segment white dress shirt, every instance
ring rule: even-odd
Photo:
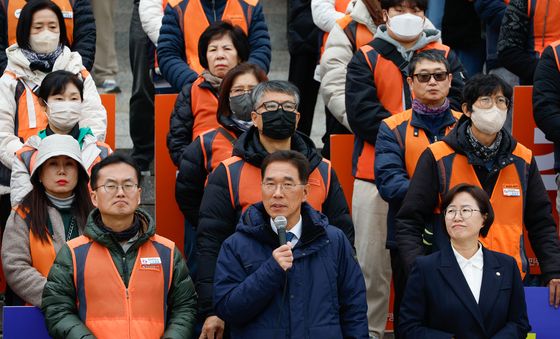
[[[478,251],[469,259],[464,258],[463,256],[452,247],[455,256],[461,270],[475,299],[478,304],[479,302],[480,292],[481,288],[483,273],[483,267],[484,263],[483,256],[482,247],[479,243]]]
[[[288,229],[286,233],[291,232],[289,233],[295,234],[294,235],[293,239],[289,242],[287,243],[290,243],[292,248],[295,247],[295,246],[301,237],[302,229],[302,219],[301,214],[298,221],[289,231]],[[272,218],[270,218],[270,223],[273,231],[278,235],[278,231],[276,227]]]

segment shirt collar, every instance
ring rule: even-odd
[[[293,233],[296,239],[300,239],[301,238],[302,230],[302,218],[300,214],[298,222],[289,230],[285,230],[288,232],[289,232]],[[270,222],[272,230],[277,234],[278,234],[278,231],[274,223],[272,218],[270,218]]]
[[[470,264],[471,265],[475,268],[482,270],[483,268],[483,256],[482,247],[480,243],[479,242],[477,252],[469,259],[464,258],[464,257],[451,246],[452,248],[457,261],[461,269],[465,267]]]

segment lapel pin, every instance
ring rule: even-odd
[[[498,276],[501,276],[501,273],[500,272],[496,272],[497,277]]]

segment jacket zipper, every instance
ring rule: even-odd
[[[131,335],[131,311],[129,294],[128,285],[125,286],[126,304],[127,310],[128,330],[128,338],[132,338]],[[122,257],[123,265],[123,273],[125,277],[127,274],[126,255]]]
[[[216,10],[215,5],[215,0],[212,0],[212,11],[213,9],[214,22],[218,21],[217,20]]]

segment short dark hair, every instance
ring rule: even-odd
[[[278,162],[287,162],[291,164],[296,167],[298,171],[299,179],[302,184],[307,184],[309,175],[310,167],[308,159],[304,155],[299,152],[291,150],[284,150],[280,151],[277,151],[270,154],[265,157],[261,165],[261,179],[264,179],[265,173],[267,168],[271,163]]]
[[[80,97],[83,102],[83,81],[75,74],[71,72],[64,70],[57,70],[46,75],[41,84],[38,94],[41,99],[45,102],[47,102],[49,96],[54,95],[60,94],[64,93],[68,84],[72,84],[76,86],[80,94]]]
[[[442,201],[441,206],[442,215],[457,194],[464,192],[472,196],[475,201],[476,201],[481,214],[486,216],[483,226],[479,233],[481,237],[486,237],[493,222],[495,217],[493,209],[487,193],[479,187],[471,184],[462,183],[455,186],[446,193]],[[443,222],[443,232],[449,237],[445,224]]]
[[[501,78],[493,74],[476,74],[465,83],[462,94],[462,102],[467,105],[467,110],[471,113],[473,104],[482,96],[490,96],[497,93],[500,90],[506,98],[511,102],[513,91],[512,87]]]
[[[98,163],[91,168],[90,181],[90,187],[93,189],[97,188],[97,182],[99,174],[98,174],[101,169],[109,165],[115,164],[124,163],[134,168],[136,173],[138,186],[140,187],[141,185],[142,178],[140,170],[133,158],[126,154],[121,152],[115,152],[103,159]]]
[[[445,56],[443,52],[436,50],[427,50],[414,54],[410,62],[408,71],[411,78],[415,72],[416,66],[420,61],[427,60],[432,62],[444,64],[446,71],[450,73],[450,66],[449,62]]]
[[[200,37],[198,44],[198,50],[199,62],[203,68],[208,69],[208,63],[207,56],[208,44],[215,39],[220,38],[226,34],[230,37],[239,57],[241,63],[248,60],[250,52],[250,48],[247,36],[239,26],[233,26],[231,23],[223,21],[217,21],[207,27]]]
[[[256,107],[259,102],[264,94],[272,92],[277,93],[282,93],[288,95],[293,96],[297,107],[299,106],[300,100],[300,94],[298,89],[295,85],[288,81],[282,80],[270,80],[259,83],[253,90],[252,95],[253,108],[256,109],[259,107]]]
[[[237,77],[244,74],[253,74],[259,83],[268,80],[266,73],[259,67],[253,64],[244,62],[240,64],[229,70],[225,77],[223,79],[220,88],[218,103],[218,116],[231,116],[232,114],[229,101],[230,97],[230,92],[234,82]]]
[[[417,7],[423,11],[427,11],[426,10],[428,6],[428,0],[380,0],[381,8],[385,10],[389,10],[389,8],[399,6],[401,5],[413,8],[413,7]]]
[[[31,49],[29,41],[33,16],[36,12],[45,9],[49,9],[54,12],[58,19],[60,35],[59,44],[68,45],[67,32],[63,16],[60,8],[51,0],[31,0],[21,9],[20,15],[16,29],[16,40],[20,48]]]

